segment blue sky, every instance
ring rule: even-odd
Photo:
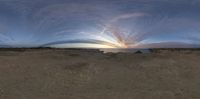
[[[44,46],[68,48],[70,47],[99,48],[121,48],[154,47],[200,47],[200,0],[0,0],[0,46],[21,47],[31,47]]]

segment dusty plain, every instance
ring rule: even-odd
[[[193,50],[185,49],[186,50],[176,49],[156,49],[152,50],[152,53],[141,54],[127,53],[106,53],[106,54],[96,50],[64,49],[14,49],[16,50],[0,49],[0,99],[200,99],[200,49]]]

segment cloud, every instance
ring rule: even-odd
[[[121,20],[132,18],[143,17],[141,16],[146,16],[149,14],[143,13],[126,13],[128,14],[123,14],[113,18],[113,19],[110,20],[112,21],[108,22],[113,24]]]
[[[162,43],[157,43],[143,44],[137,46],[133,46],[133,47],[140,48],[199,48],[200,46],[200,44],[192,44],[180,42],[160,42]]]

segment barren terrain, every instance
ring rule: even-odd
[[[152,53],[144,54],[122,53],[115,54],[113,53],[107,53],[105,54],[96,50],[82,50],[66,49],[62,50],[54,49],[31,49],[27,50],[0,50],[0,99],[200,99],[200,50],[157,50]]]

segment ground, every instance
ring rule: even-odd
[[[67,50],[45,49],[29,49],[31,50],[4,51],[0,51],[0,99],[200,99],[200,51],[160,51],[144,54],[122,53],[115,54],[111,53],[104,54],[103,52],[88,50],[73,50],[75,49]]]

